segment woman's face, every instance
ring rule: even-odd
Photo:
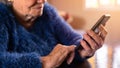
[[[41,16],[43,12],[44,3],[48,0],[13,0],[13,7],[15,10],[17,12],[22,15],[24,15],[24,16],[29,14],[30,15],[37,17],[37,16]]]

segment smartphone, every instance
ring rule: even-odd
[[[110,14],[105,14],[101,17],[100,18],[96,23],[91,29],[92,30],[97,33],[99,32],[99,29],[98,29],[101,24],[102,24],[104,27],[106,23],[110,18],[111,17]]]
[[[100,17],[100,18],[96,23],[91,29],[92,30],[96,33],[100,32],[99,31],[99,29],[98,29],[101,24],[102,24],[104,27],[106,23],[110,18],[111,17],[110,14],[104,14],[104,15]],[[78,49],[82,49],[84,48],[80,45],[76,47],[77,51]],[[84,39],[83,38],[83,40],[84,40]]]

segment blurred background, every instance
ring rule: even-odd
[[[66,19],[69,19],[67,20],[70,25],[76,30],[78,31],[82,29],[83,29],[87,30],[91,28],[103,14],[110,14],[111,16],[110,20],[107,22],[106,26],[108,33],[104,46],[100,49],[98,50],[94,57],[90,58],[89,61],[92,67],[93,68],[120,68],[120,59],[118,58],[120,55],[119,51],[120,47],[120,0],[48,0],[53,6],[57,8],[59,13]]]

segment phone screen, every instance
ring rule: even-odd
[[[106,23],[109,19],[111,17],[110,14],[106,14],[102,16],[91,29],[92,30],[96,32],[97,34],[99,31],[98,27],[102,24],[104,27]]]

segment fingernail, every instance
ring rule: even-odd
[[[68,63],[66,64],[70,65],[72,61],[72,60],[66,62]]]

